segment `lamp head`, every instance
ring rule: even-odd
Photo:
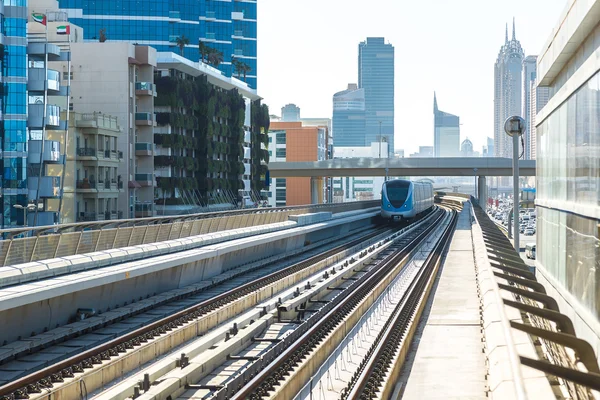
[[[517,136],[522,136],[525,130],[525,121],[522,117],[518,116],[511,116],[505,121],[504,125],[504,129],[508,136],[512,137]]]

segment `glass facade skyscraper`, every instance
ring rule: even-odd
[[[434,105],[433,109],[434,117],[434,157],[456,157],[460,155],[460,120],[458,116],[439,110],[436,96],[434,91]]]
[[[332,123],[333,137],[333,143],[335,147],[363,147],[371,144],[366,141],[365,130],[365,98],[364,89],[358,89],[357,84],[349,84],[348,89],[334,94],[333,99],[333,119]]]
[[[358,87],[364,90],[365,100],[365,143],[377,142],[381,140],[389,143],[388,149],[391,156],[393,156],[394,148],[394,48],[390,43],[385,43],[385,39],[381,37],[371,37],[359,44],[358,67]],[[335,125],[334,127],[334,143],[335,139]]]
[[[4,35],[0,35],[0,47],[2,51],[2,104],[0,119],[0,159],[2,163],[2,176],[0,180],[0,209],[2,216],[0,227],[5,228],[24,224],[24,212],[13,206],[17,204],[25,206],[27,202],[28,189],[26,180],[27,134],[27,42],[26,34],[27,28],[27,0],[5,0],[0,2],[1,28]]]
[[[248,65],[251,69],[246,75],[245,79],[249,86],[256,89],[257,85],[257,0],[231,1],[161,0],[142,1],[136,0],[123,0],[119,1],[107,0],[86,1],[78,0],[59,0],[60,8],[67,11],[71,22],[84,28],[84,40],[94,41],[99,40],[100,30],[104,28],[107,41],[126,41],[154,47],[159,51],[172,51],[178,53],[177,38],[184,36],[190,40],[183,50],[183,56],[193,61],[200,60],[199,41],[223,53],[223,62],[217,67],[227,76],[239,76],[242,81],[244,76],[236,72],[232,67],[232,57]]]
[[[535,127],[532,127],[531,118],[531,106],[532,86],[532,82],[535,82],[536,78],[536,68],[537,56],[532,56],[530,55],[525,58],[523,62],[522,91],[522,109],[521,116],[526,120],[526,126],[524,134],[524,142],[525,146],[524,153],[524,159],[532,159],[532,145],[535,149],[535,143],[534,145],[535,137],[531,134]]]
[[[522,68],[524,53],[520,43],[516,38],[515,26],[513,21],[513,26],[512,39],[509,41],[508,32],[508,27],[506,28],[504,45],[500,49],[497,60],[494,67],[494,141],[495,155],[498,157],[512,158],[512,141],[504,131],[504,122],[509,116],[521,114]]]
[[[597,55],[600,50],[600,22],[596,16],[600,6],[600,0],[590,2],[574,0],[550,33],[537,65],[537,89],[546,89],[549,100],[537,113],[535,122],[537,135],[536,179],[537,243],[536,279],[543,284],[548,295],[555,299],[560,310],[569,316],[573,323],[577,336],[589,342],[594,350],[600,348],[600,259],[600,73]],[[539,91],[535,95],[543,97]],[[590,34],[581,34],[582,30]]]

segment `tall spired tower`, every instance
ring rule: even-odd
[[[494,66],[494,148],[496,157],[503,157],[512,158],[512,140],[505,134],[503,126],[504,122],[510,115],[520,115],[521,109],[522,69],[524,56],[524,52],[519,41],[516,38],[515,23],[513,18],[512,39],[509,40],[507,25],[505,35],[505,43],[501,48]]]

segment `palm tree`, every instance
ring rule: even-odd
[[[234,74],[237,73],[239,78],[239,75],[241,71],[240,67],[242,63],[239,61],[233,56],[231,58],[231,64],[233,68],[233,72]]]
[[[223,53],[215,49],[211,49],[210,53],[208,55],[208,59],[209,63],[213,65],[214,67],[218,67],[221,62],[223,62]]]
[[[181,35],[181,36],[176,38],[176,44],[178,48],[179,46],[180,54],[183,56],[184,49],[187,44],[189,44],[189,38],[185,37],[185,35]]]
[[[199,41],[199,52],[201,56],[201,62],[205,63],[205,58],[209,55],[212,49],[203,42],[200,39]]]
[[[246,77],[247,73],[251,71],[252,69],[248,64],[241,62],[239,62],[238,69],[238,71],[242,72],[244,77],[244,82],[246,82]]]

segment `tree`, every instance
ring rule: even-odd
[[[211,51],[208,55],[208,59],[209,63],[213,65],[214,67],[218,67],[223,60],[223,53],[215,49],[211,49]]]
[[[244,78],[244,82],[246,82],[246,79],[247,73],[251,71],[252,69],[248,64],[241,62],[239,62],[238,69],[241,73],[243,73]]]
[[[205,59],[207,59],[212,49],[203,42],[200,39],[199,41],[199,52],[201,56],[201,62],[205,63]]]
[[[183,56],[185,46],[188,44],[189,44],[189,38],[185,37],[185,35],[181,35],[181,36],[176,38],[176,44],[178,48],[179,46],[180,54]]]
[[[237,72],[238,78],[241,71],[240,67],[242,63],[239,61],[233,56],[231,58],[231,64],[233,68],[233,73],[236,74]]]
[[[106,34],[106,30],[105,28],[101,28],[99,32],[99,42],[105,42],[107,39]]]

